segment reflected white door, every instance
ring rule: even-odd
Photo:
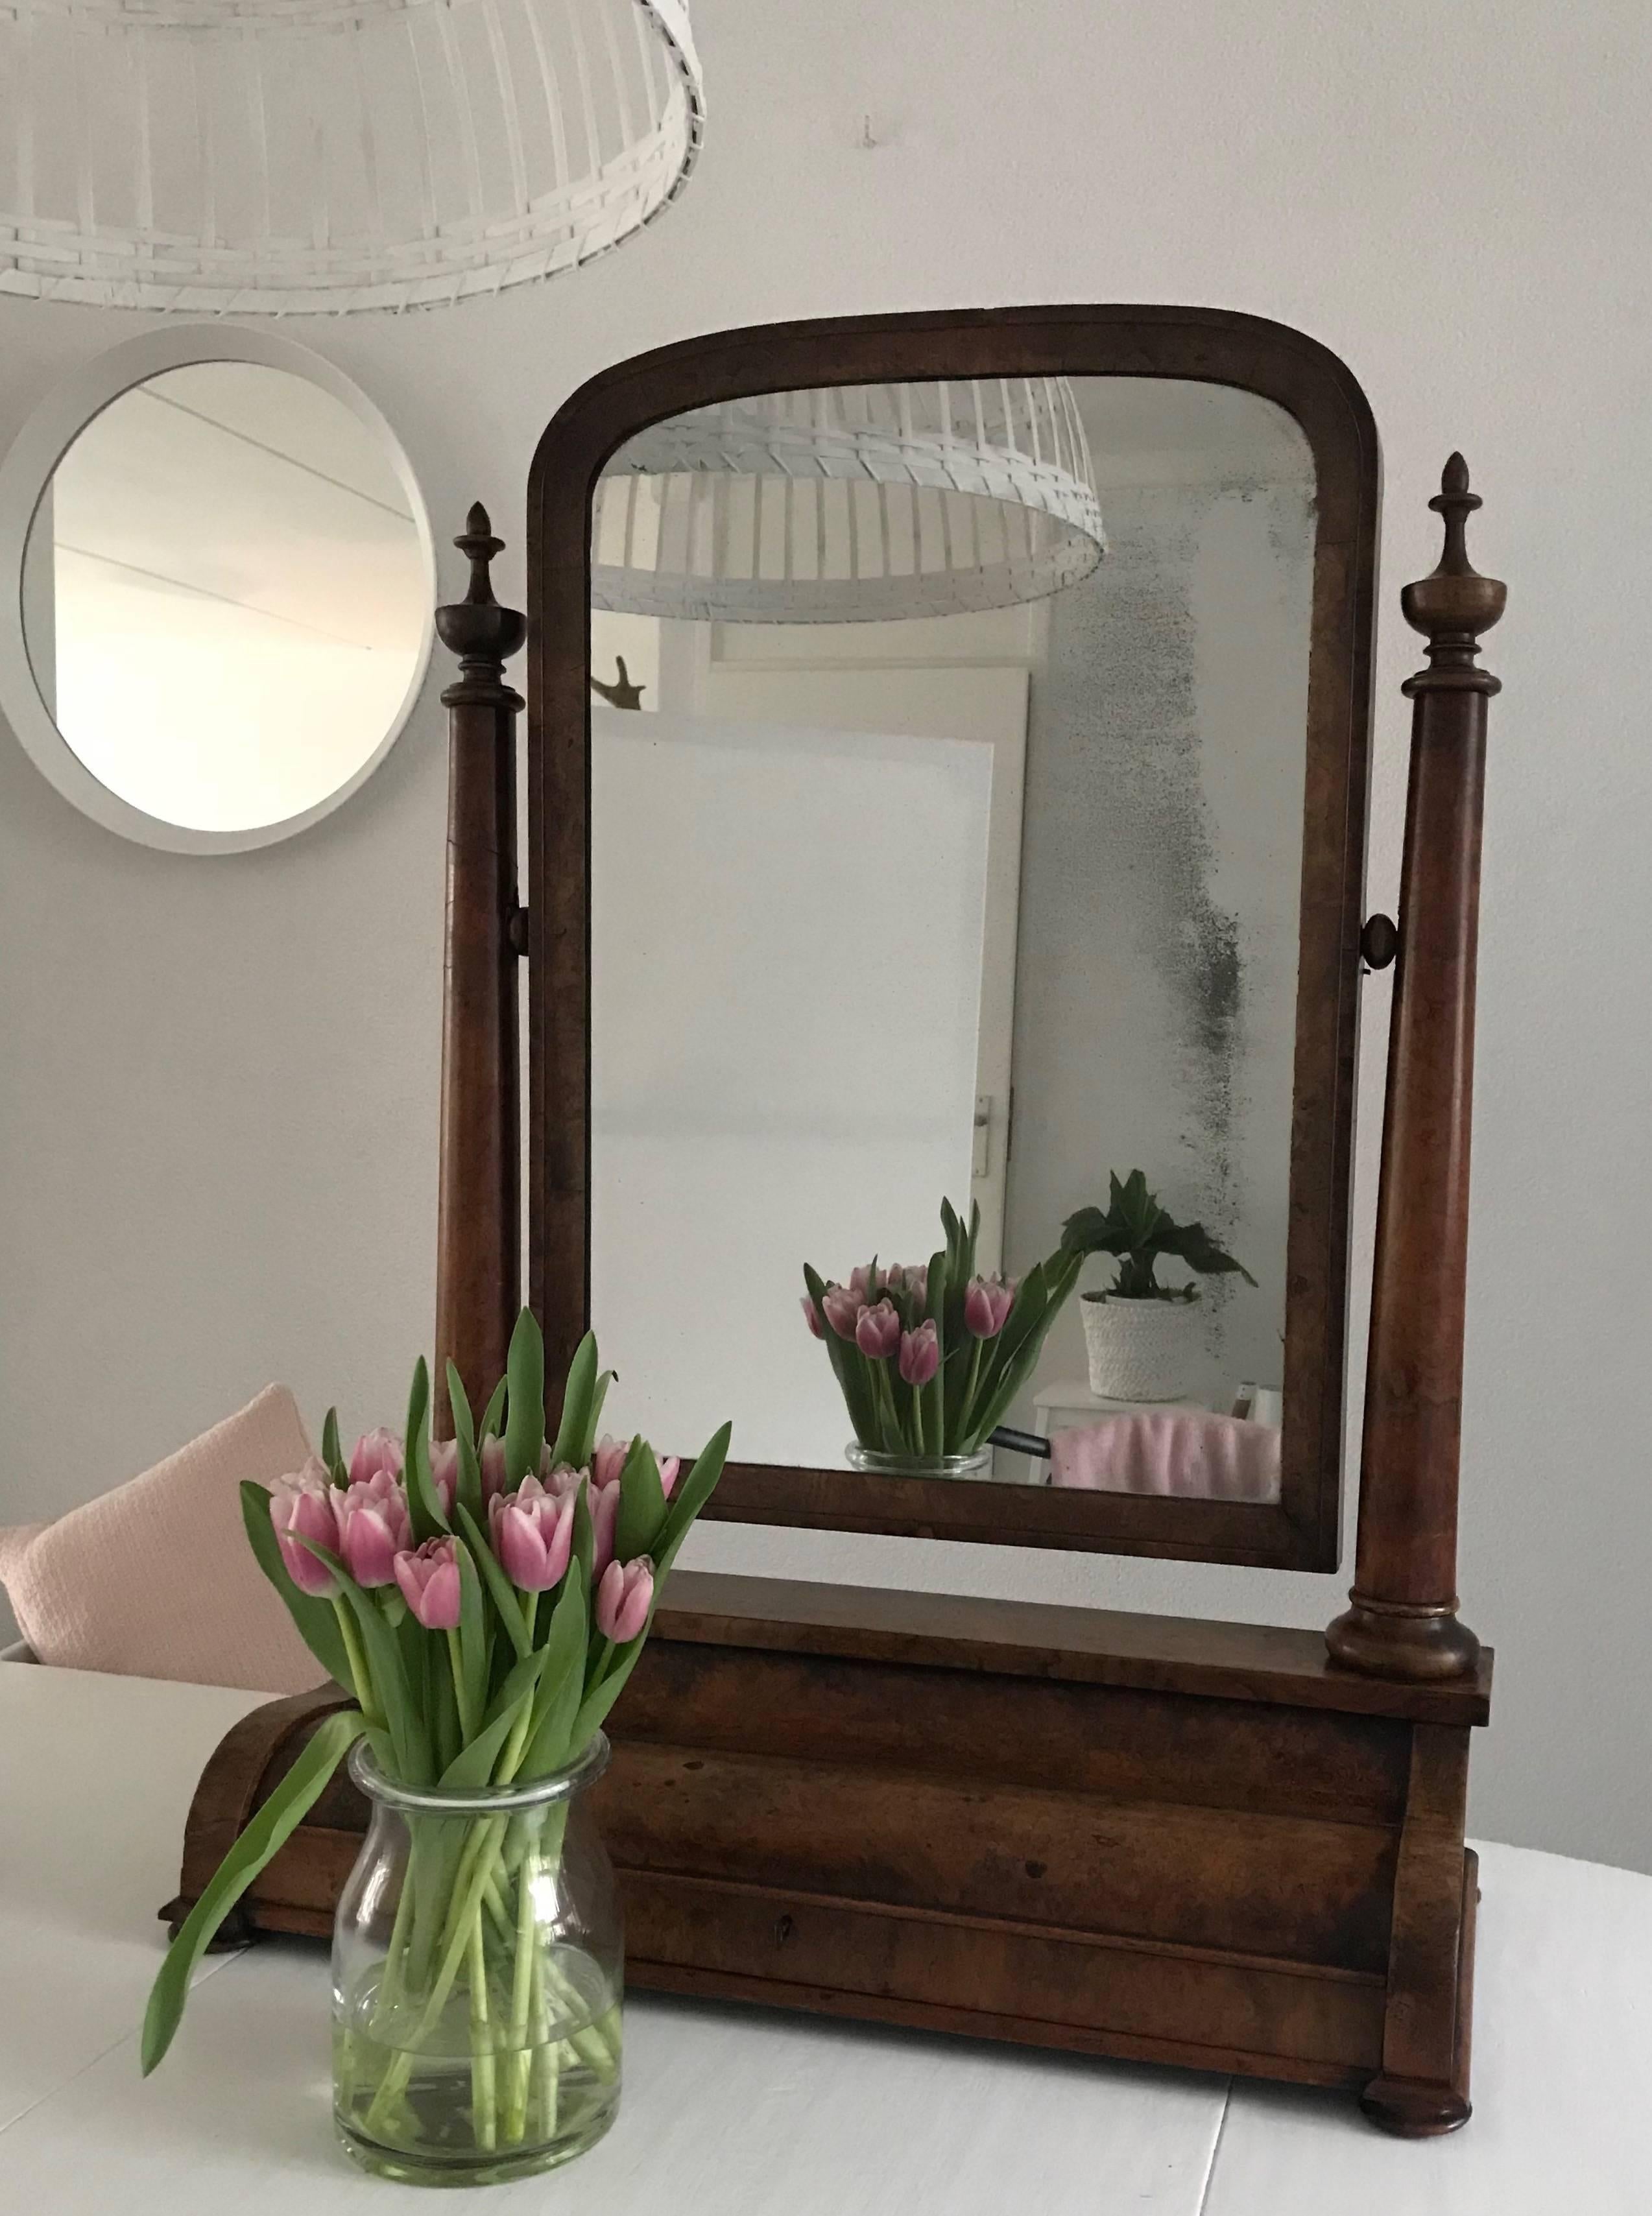
[[[1002,1263],[1013,1093],[1011,1068],[1030,660],[1046,621],[1043,607],[1036,605],[973,616],[833,626],[664,625],[659,679],[665,703],[681,702],[708,723],[742,723],[755,720],[977,742],[990,749],[992,764],[985,937],[974,1112],[977,1120],[970,1189],[982,1217],[978,1256],[983,1270]]]
[[[605,1361],[620,1370],[625,1419],[672,1451],[693,1452],[724,1417],[737,1416],[739,1459],[839,1466],[848,1427],[829,1368],[798,1309],[804,1259],[832,1276],[872,1259],[926,1260],[939,1241],[938,1202],[968,1190],[973,1150],[995,750],[981,742],[621,713],[598,706],[593,715],[592,1315]]]

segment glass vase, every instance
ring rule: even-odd
[[[925,1456],[913,1453],[894,1453],[866,1446],[854,1440],[844,1450],[851,1468],[867,1474],[917,1478],[977,1479],[991,1476],[992,1449],[985,1445],[965,1454]]]
[[[352,1751],[350,1772],[372,1804],[371,1828],[336,1910],[333,1954],[335,2119],[344,2148],[362,2168],[403,2182],[460,2185],[498,2182],[553,2167],[583,2151],[606,2132],[618,2108],[621,2072],[622,1926],[613,1874],[589,1807],[589,1790],[607,1763],[607,1744],[601,1733],[570,1770],[525,1785],[464,1791],[405,1788],[384,1775],[364,1741]]]

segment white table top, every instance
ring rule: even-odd
[[[1644,2117],[1652,2082],[1652,1879],[1514,1849],[1482,1846],[1473,2121],[1452,2139],[1410,2144],[1384,2139],[1342,2097],[640,1995],[627,2004],[625,2103],[610,2138],[564,2173],[489,2190],[483,2206],[548,2216],[1647,2216],[1652,2196]],[[0,1667],[0,2210],[40,2216],[318,2216],[414,2205],[413,2191],[358,2176],[331,2141],[325,1953],[295,1942],[208,1958],[173,2053],[147,2084],[137,2073],[138,2024],[163,1940],[154,1909],[175,1889],[183,1813],[210,1748],[257,1696],[15,1665]]]

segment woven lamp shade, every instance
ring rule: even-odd
[[[681,189],[698,149],[704,105],[686,0],[0,0],[0,293],[200,312],[296,314],[440,305],[570,269],[638,231]]]
[[[599,609],[685,619],[800,623],[891,619],[996,608],[1048,595],[1083,578],[1101,558],[1106,542],[1084,429],[1067,379],[1039,378],[849,386],[757,396],[696,410],[650,427],[621,448],[606,471],[594,502],[591,601]]]

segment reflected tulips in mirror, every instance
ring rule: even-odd
[[[925,1265],[870,1265],[853,1269],[846,1283],[825,1279],[805,1264],[803,1308],[808,1327],[826,1350],[856,1437],[846,1452],[853,1468],[887,1474],[983,1475],[991,1464],[987,1442],[1036,1369],[1046,1334],[1076,1282],[1083,1255],[1061,1250],[1015,1280],[977,1271],[981,1212],[972,1203],[967,1224],[945,1200],[940,1216],[946,1242]]]

